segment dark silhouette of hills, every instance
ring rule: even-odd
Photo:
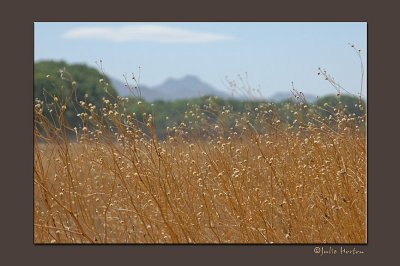
[[[285,92],[278,92],[274,94],[270,97],[267,99],[275,102],[279,102],[284,100],[291,99],[293,98],[293,94],[289,91]],[[305,93],[304,95],[308,103],[309,102],[314,102],[317,98],[317,96],[312,94]]]
[[[197,77],[193,75],[188,75],[180,79],[169,78],[161,84],[153,87],[149,87],[144,85],[140,85],[140,89],[142,98],[148,101],[160,100],[171,101],[181,99],[187,99],[210,95],[217,96],[221,98],[230,98],[229,94],[216,89],[210,85],[202,81]],[[124,96],[133,96],[129,89],[125,85],[124,83],[115,78],[111,78],[111,83],[114,88],[118,91],[119,95]]]
[[[194,75],[188,75],[179,79],[169,78],[161,84],[153,87],[151,87],[144,85],[140,85],[141,97],[147,101],[163,100],[166,101],[172,101],[180,99],[189,99],[212,95],[225,99],[232,98],[232,95],[219,90],[204,82]],[[122,81],[111,77],[111,84],[117,91],[120,96],[133,96],[129,89],[125,85]],[[277,102],[293,98],[293,94],[289,91],[287,92],[278,92],[267,98],[269,100]],[[314,95],[305,93],[305,97],[308,102],[313,102],[318,98]],[[239,98],[242,99],[243,97],[236,96],[235,98]]]

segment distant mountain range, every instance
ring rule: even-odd
[[[150,102],[157,100],[172,101],[180,99],[187,99],[211,95],[225,99],[232,98],[232,95],[219,90],[204,82],[194,75],[188,75],[180,79],[169,78],[161,84],[153,87],[151,87],[144,85],[140,85],[140,90],[142,98]],[[119,95],[124,97],[133,96],[129,88],[121,81],[114,78],[110,78],[112,86],[116,89]],[[278,92],[268,98],[268,100],[277,102],[294,97],[289,90],[288,92]],[[312,102],[316,99],[316,95],[305,94],[307,101]]]
[[[273,101],[275,102],[279,102],[287,99],[291,99],[294,98],[293,94],[289,91],[287,92],[278,92],[274,94],[270,97],[268,99]],[[309,102],[314,102],[317,98],[317,96],[312,94],[305,93],[304,96],[308,103]]]
[[[210,85],[202,81],[197,77],[192,75],[188,75],[180,79],[176,79],[170,78],[158,86],[150,87],[144,85],[140,85],[140,90],[142,98],[148,101],[161,100],[169,101],[173,101],[179,99],[186,99],[199,97],[209,95],[217,96],[221,98],[230,98],[229,94],[221,91],[214,88]],[[129,88],[122,82],[114,78],[111,78],[111,82],[113,87],[117,90],[118,94],[122,96],[133,96]]]

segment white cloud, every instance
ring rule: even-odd
[[[205,43],[231,40],[235,39],[232,36],[220,34],[193,31],[176,27],[171,27],[155,25],[143,25],[139,26],[109,27],[79,27],[71,29],[61,36],[68,39],[92,39],[109,41],[114,42],[136,42],[141,41],[167,43]]]

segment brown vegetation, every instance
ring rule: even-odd
[[[66,100],[54,99],[47,105],[39,102],[35,104],[34,209],[34,243],[366,243],[366,142],[365,115],[348,114],[342,105],[318,108],[300,103],[287,105],[294,120],[290,123],[281,122],[272,104],[262,103],[255,109],[239,114],[227,106],[221,110],[214,108],[211,99],[208,107],[189,107],[187,118],[180,124],[168,129],[168,136],[160,140],[153,131],[153,114],[144,114],[142,122],[124,110],[124,99],[104,100],[103,106],[97,107],[80,101],[82,126],[71,130],[63,122]],[[52,120],[43,115],[43,108],[51,108]],[[75,132],[74,139],[67,135],[69,131]]]

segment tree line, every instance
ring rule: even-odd
[[[272,110],[281,123],[290,124],[294,122],[293,111],[304,113],[307,108],[318,111],[319,115],[326,118],[335,113],[335,109],[344,108],[349,115],[362,116],[366,108],[365,101],[350,95],[329,95],[318,98],[313,104],[295,98],[277,102],[269,102],[265,100],[254,100],[224,99],[207,96],[185,100],[167,101],[158,100],[153,102],[146,102],[145,100],[132,97],[123,98],[118,96],[117,92],[110,83],[110,79],[98,70],[83,64],[76,64],[70,65],[63,61],[43,61],[35,63],[34,69],[34,99],[35,107],[38,103],[43,110],[43,114],[57,123],[57,119],[52,118],[57,111],[56,109],[65,108],[63,120],[71,129],[82,126],[82,119],[78,114],[82,113],[89,104],[101,111],[107,101],[116,104],[122,113],[133,115],[138,121],[145,122],[145,116],[150,115],[157,135],[162,136],[166,135],[167,127],[173,127],[195,119],[200,116],[207,119],[207,123],[212,123],[216,119],[220,119],[221,115],[228,113],[235,115],[226,116],[227,127],[235,125],[235,116],[248,116],[252,119],[260,119],[260,113],[258,109],[263,106],[268,110]]]

